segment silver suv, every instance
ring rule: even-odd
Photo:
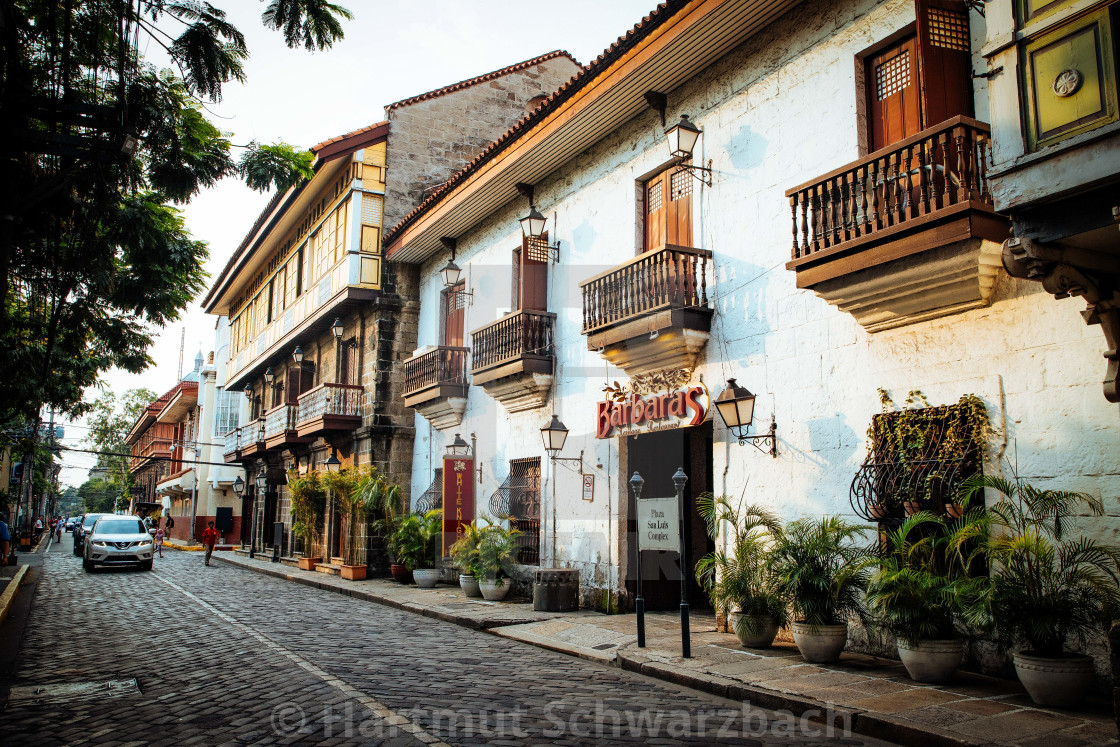
[[[81,516],[76,526],[73,535],[73,554],[76,556],[83,556],[84,541],[92,529],[95,522],[100,518],[106,516],[111,516],[114,514],[102,513],[88,513]]]
[[[99,518],[86,538],[83,555],[83,568],[89,573],[99,565],[112,565],[137,564],[145,570],[151,570],[153,565],[152,553],[153,541],[140,517],[131,516],[108,515]]]

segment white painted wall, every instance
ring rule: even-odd
[[[852,319],[807,291],[796,290],[794,273],[785,269],[792,238],[786,190],[857,158],[854,55],[913,20],[913,0],[881,2],[810,2],[668,97],[668,120],[687,112],[703,131],[696,162],[713,161],[714,186],[696,192],[695,245],[715,252],[713,335],[697,373],[717,395],[729,375],[758,395],[755,424],[765,429],[773,412],[780,441],[778,459],[732,442],[716,416],[714,458],[715,489],[772,505],[783,517],[850,513],[848,487],[866,452],[866,428],[880,408],[876,388],[883,387],[901,404],[910,390],[921,389],[933,404],[954,403],[964,393],[982,396],[1000,433],[988,458],[1006,457],[1026,479],[1094,493],[1104,498],[1109,516],[1085,523],[1096,536],[1120,539],[1120,432],[1117,406],[1106,403],[1099,390],[1102,344],[1099,332],[1079,321],[1079,300],[1055,301],[1037,285],[1012,280],[1001,272],[990,307],[870,335]],[[536,204],[549,218],[550,237],[561,244],[561,262],[550,266],[550,310],[557,312],[558,372],[551,408],[511,416],[479,387],[472,387],[463,424],[442,434],[417,415],[412,496],[422,493],[454,432],[477,435],[483,480],[477,491],[480,510],[506,474],[508,459],[544,454],[539,429],[554,410],[571,431],[564,457],[585,451],[584,466],[596,475],[595,502],[582,502],[579,476],[565,465],[545,466],[542,563],[581,568],[583,585],[618,588],[615,522],[627,475],[619,475],[616,443],[593,438],[594,411],[604,382],[626,378],[585,347],[578,282],[634,256],[635,180],[668,162],[659,119],[652,112],[636,119],[536,186]],[[520,245],[519,219],[528,208],[519,198],[459,239],[457,259],[475,296],[467,312],[467,331],[496,319],[509,305],[510,251]],[[449,257],[434,257],[423,266],[419,346],[438,344],[439,271]],[[977,118],[986,119],[986,89],[977,87]],[[975,48],[984,37],[983,19],[972,14]]]

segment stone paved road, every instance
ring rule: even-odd
[[[696,692],[634,674],[382,606],[267,577],[221,563],[205,568],[198,553],[170,553],[150,572],[116,569],[86,575],[73,555],[56,551],[48,555],[15,671],[12,694],[0,716],[0,742],[11,745],[102,744],[408,744],[697,744],[882,743],[856,736],[829,735],[821,725]],[[67,692],[49,686],[95,683],[96,691]],[[134,677],[138,690],[125,684]]]

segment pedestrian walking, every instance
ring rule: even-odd
[[[205,565],[209,566],[212,553],[218,537],[218,533],[215,527],[214,521],[208,521],[208,527],[202,532],[202,541],[205,547]]]
[[[156,532],[154,540],[154,548],[157,552],[159,557],[162,558],[162,547],[164,540],[164,530],[160,527]]]
[[[41,517],[37,517],[34,524],[34,533],[35,541],[38,542],[44,529],[43,524]]]
[[[56,520],[54,530],[56,543],[62,543],[62,536],[64,525],[64,520],[60,517]]]
[[[11,536],[7,521],[7,515],[0,512],[0,556],[2,556],[2,560],[0,560],[0,565],[8,563],[11,550]]]

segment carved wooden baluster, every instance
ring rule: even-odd
[[[895,151],[890,156],[893,180],[892,185],[893,218],[892,225],[900,223],[903,218],[903,211],[902,188],[901,184],[902,178],[900,159],[900,151]]]
[[[879,159],[874,159],[869,165],[868,171],[869,183],[868,188],[870,192],[870,212],[868,216],[869,232],[873,232],[880,229],[881,225],[878,182],[880,174],[879,165]]]
[[[808,232],[809,230],[808,217],[809,190],[802,190],[799,194],[800,198],[801,212],[801,237],[800,256],[806,256],[809,250],[809,239]]]
[[[850,214],[850,171],[837,177],[836,182],[839,190],[840,228],[840,237],[841,241],[848,241],[851,237],[850,231],[852,218]]]
[[[919,199],[918,210],[922,215],[930,213],[929,192],[929,180],[927,172],[927,165],[928,157],[926,143],[924,141],[917,144],[917,154],[919,177],[918,175],[919,189]]]
[[[701,259],[701,273],[700,277],[701,283],[701,307],[708,307],[708,300],[706,290],[707,255],[704,255]]]
[[[812,203],[812,215],[811,219],[812,233],[809,238],[812,252],[817,252],[820,248],[819,238],[820,234],[820,201],[816,191],[816,187],[810,187],[807,191],[808,198]]]
[[[978,179],[979,183],[980,199],[991,203],[990,186],[987,177],[988,160],[990,157],[990,141],[984,134],[978,134],[979,147]]]
[[[962,128],[959,126],[953,129],[953,137],[956,145],[957,165],[957,172],[959,183],[957,194],[957,198],[960,203],[969,199],[968,192],[968,178],[966,173],[967,165],[967,157],[964,151],[964,137]]]
[[[791,257],[796,260],[799,256],[798,217],[797,212],[798,204],[798,192],[790,197],[790,204],[792,216],[792,234],[793,238],[792,245]]]

